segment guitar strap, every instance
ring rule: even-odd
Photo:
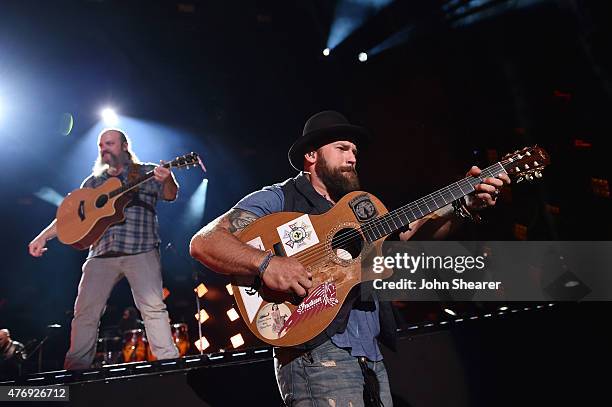
[[[126,208],[132,206],[140,206],[156,215],[156,209],[150,204],[140,199],[139,194],[139,188],[137,187],[130,192],[131,198],[130,202],[126,206]],[[131,163],[128,168],[128,183],[134,182],[140,175],[142,165],[135,163]]]

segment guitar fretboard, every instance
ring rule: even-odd
[[[407,226],[411,223],[475,191],[475,186],[481,183],[484,178],[497,176],[501,173],[506,173],[504,166],[499,162],[484,169],[478,177],[467,177],[450,185],[440,189],[432,193],[370,221],[362,225],[362,231],[369,242],[373,242],[381,238],[389,235]]]
[[[116,196],[124,193],[132,189],[145,182],[154,176],[154,171],[152,170],[130,182],[125,183],[120,187],[112,191],[108,194],[110,199]],[[171,168],[171,163],[167,163],[162,166],[166,168]]]

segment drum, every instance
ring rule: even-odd
[[[123,353],[123,362],[138,362],[147,360],[147,353],[148,344],[144,330],[140,329],[135,329],[124,332],[124,337],[122,353]]]
[[[177,323],[171,325],[171,332],[173,341],[179,352],[179,357],[185,356],[188,351],[190,346],[188,332],[188,327],[186,323]],[[147,361],[153,361],[157,360],[157,359],[151,350],[150,346],[147,342],[146,350],[147,349]]]
[[[178,349],[180,357],[185,356],[189,349],[190,345],[188,331],[188,327],[186,323],[176,323],[171,325],[172,334],[173,340]]]
[[[122,338],[118,336],[105,336],[98,339],[97,350],[95,359],[96,367],[100,367],[105,365],[116,364],[121,362],[122,352]]]

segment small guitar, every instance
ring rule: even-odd
[[[362,191],[355,191],[346,195],[323,215],[311,215],[293,212],[280,212],[265,216],[248,225],[238,236],[241,241],[264,251],[270,251],[279,256],[291,256],[301,262],[312,275],[313,286],[305,299],[297,299],[294,295],[274,291],[263,285],[258,277],[232,276],[233,292],[241,315],[251,332],[263,341],[275,346],[295,346],[314,338],[328,326],[337,314],[351,289],[362,281],[389,278],[393,272],[388,269],[379,275],[361,268],[363,258],[382,255],[382,245],[386,237],[419,219],[474,191],[474,187],[487,177],[495,177],[501,173],[506,173],[518,182],[542,177],[541,170],[550,163],[548,154],[541,148],[534,146],[506,155],[501,161],[484,169],[479,177],[468,177],[393,211],[389,212],[375,196]]]
[[[111,225],[121,222],[125,219],[124,210],[131,199],[131,195],[125,194],[141,184],[152,179],[154,175],[153,171],[150,171],[125,185],[117,178],[113,176],[97,188],[79,188],[68,194],[59,207],[56,214],[58,239],[63,243],[81,250],[86,249],[97,241]],[[179,157],[163,165],[166,168],[186,168],[201,165],[198,154],[192,153]]]

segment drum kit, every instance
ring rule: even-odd
[[[95,365],[99,366],[121,363],[149,361],[153,361],[157,360],[151,349],[144,329],[134,329],[123,332],[123,337],[115,336],[105,336],[98,339],[98,348]],[[189,349],[190,345],[188,333],[188,328],[186,323],[175,323],[171,325],[171,332],[173,341],[179,352],[180,357],[185,356]]]

